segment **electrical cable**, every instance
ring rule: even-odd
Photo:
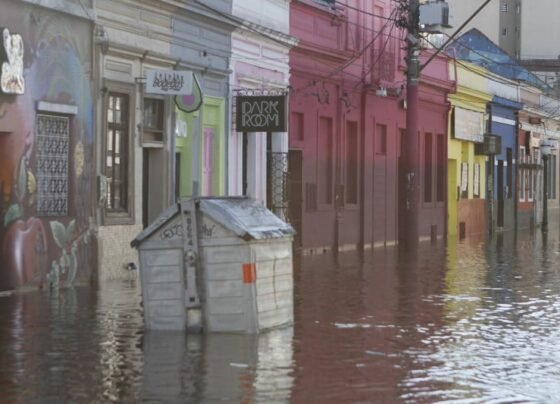
[[[294,93],[302,91],[315,85],[317,81],[322,81],[327,80],[344,70],[348,67],[363,55],[367,49],[369,49],[375,42],[379,36],[387,26],[390,21],[394,21],[388,19],[385,24],[383,28],[369,41],[358,53],[326,75],[318,78],[308,85],[298,89],[294,89]],[[392,15],[396,13],[396,9],[393,9]],[[362,80],[362,77],[359,78]]]
[[[357,7],[351,6],[347,4],[344,2],[338,0],[334,0],[334,4],[335,3],[348,8],[359,12],[366,15],[375,17],[396,22],[397,20],[391,17],[387,17],[369,12],[361,9]]]

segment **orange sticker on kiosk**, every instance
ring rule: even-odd
[[[252,263],[246,263],[242,265],[243,269],[243,282],[248,284],[255,283],[256,281],[256,264]]]

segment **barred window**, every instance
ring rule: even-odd
[[[68,216],[68,195],[69,181],[68,177],[69,133],[70,121],[68,117],[43,114],[38,114],[36,127],[37,143],[37,215],[46,217],[53,216]]]

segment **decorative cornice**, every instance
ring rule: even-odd
[[[52,10],[91,21],[96,21],[97,17],[95,11],[95,10],[80,3],[78,6],[75,2],[71,2],[66,0],[20,0],[24,3],[35,5],[47,9]]]
[[[118,57],[130,60],[141,59],[145,62],[160,65],[168,65],[168,67],[178,67],[185,68],[189,70],[203,71],[207,73],[222,76],[226,76],[231,73],[231,69],[222,69],[209,66],[191,63],[186,62],[179,58],[170,57],[166,55],[153,52],[147,52],[142,49],[120,44],[109,44],[107,55]]]

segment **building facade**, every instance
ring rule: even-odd
[[[93,25],[93,13],[86,1],[81,7],[70,1],[15,1],[1,0],[0,23],[3,41],[0,45],[0,56],[3,66],[0,75],[0,213],[0,291],[17,288],[89,282],[96,274],[95,206],[90,196],[95,185],[93,107],[91,41]]]
[[[197,2],[180,6],[166,0],[133,2],[100,0],[96,4],[97,22],[94,34],[97,78],[95,91],[97,139],[96,149],[99,184],[96,194],[98,206],[99,236],[99,263],[102,279],[124,276],[126,265],[137,262],[137,252],[130,247],[130,241],[180,196],[226,194],[226,155],[229,107],[228,69],[231,50],[231,33],[235,25],[228,17],[231,13],[231,1],[209,1],[201,5]],[[193,73],[193,93],[177,102],[175,95],[166,95],[169,86],[159,85],[158,91],[149,88],[149,78],[175,73]],[[187,112],[179,111],[175,105],[181,105]]]
[[[516,224],[517,196],[517,168],[515,153],[517,148],[518,111],[523,107],[520,103],[495,95],[489,105],[490,122],[489,127],[489,133],[499,136],[501,140],[501,153],[490,157],[487,169],[490,175],[490,182],[488,202],[489,214],[489,226],[496,230],[514,230]]]
[[[289,166],[290,217],[301,237],[301,245],[305,251],[316,252],[333,249],[337,251],[393,245],[397,243],[400,226],[406,229],[406,223],[398,222],[403,205],[399,206],[403,171],[400,159],[406,125],[403,31],[393,23],[397,13],[391,1],[365,2],[362,9],[337,3],[334,7],[324,2],[301,0],[291,2],[291,34],[299,38],[299,42],[290,55],[291,72]],[[449,107],[446,96],[454,87],[450,79],[446,56],[434,59],[423,72],[420,85],[419,122],[419,153],[421,157],[420,230],[422,240],[441,237],[445,234],[447,122]]]
[[[486,35],[490,40],[534,73],[544,82],[554,89],[556,95],[559,95],[560,81],[560,62],[558,58],[560,50],[557,39],[560,34],[560,28],[557,23],[557,16],[560,11],[560,3],[554,0],[542,0],[535,2],[516,0],[501,0],[490,2],[464,29],[476,28]],[[469,18],[480,5],[476,3],[459,0],[446,0],[449,5],[451,25],[457,27]],[[547,35],[542,35],[542,27],[546,27]],[[446,34],[451,35],[453,28],[447,30]]]
[[[289,49],[296,43],[295,38],[289,36],[289,2],[273,0],[264,1],[252,0],[233,0],[233,15],[241,20],[240,27],[232,34],[232,51],[230,80],[232,91],[232,130],[229,138],[228,169],[229,188],[227,192],[231,195],[247,195],[260,201],[280,217],[286,220],[288,202],[287,198],[286,181],[288,166],[288,135],[287,130],[283,132],[246,132],[238,131],[236,125],[236,114],[241,112],[236,109],[237,96],[261,96],[272,95],[288,97],[289,79]]]
[[[453,61],[451,67],[451,72],[457,72],[457,91],[449,96],[452,107],[450,115],[450,127],[448,141],[448,168],[447,172],[448,190],[448,235],[452,237],[464,238],[470,236],[484,234],[486,230],[486,164],[487,156],[476,153],[476,145],[483,143],[488,121],[487,105],[492,99],[492,95],[488,94],[484,70],[475,65]]]

